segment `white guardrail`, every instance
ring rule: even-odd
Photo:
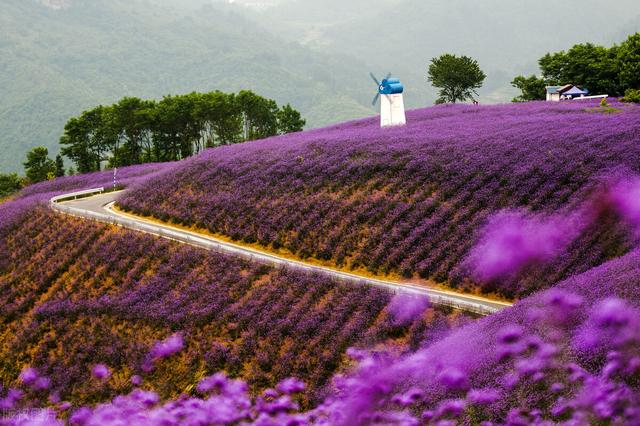
[[[204,237],[200,237],[188,232],[181,232],[165,227],[143,221],[138,221],[115,214],[107,214],[84,209],[61,203],[67,201],[99,194],[104,192],[104,188],[97,188],[53,197],[50,201],[50,207],[55,210],[68,215],[114,225],[161,237],[167,239],[218,252],[234,254],[253,262],[303,271],[319,273],[340,281],[379,287],[395,293],[405,293],[428,296],[431,303],[483,315],[493,314],[508,306],[487,305],[474,300],[471,295],[468,299],[463,295],[451,294],[447,292],[411,284],[395,283],[377,279],[361,277],[356,275],[321,267],[245,249],[230,243],[221,242]]]

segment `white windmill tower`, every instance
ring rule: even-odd
[[[381,127],[404,125],[406,124],[406,119],[403,95],[404,88],[399,79],[391,77],[391,72],[380,83],[373,73],[370,73],[371,77],[378,86],[378,92],[373,100],[372,105],[375,105],[381,96],[381,111],[380,115],[381,123]]]

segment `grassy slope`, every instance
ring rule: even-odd
[[[121,201],[123,206],[134,211],[187,225],[193,225],[240,240],[277,249],[281,247],[303,258],[312,257],[350,268],[365,268],[374,273],[400,273],[408,277],[430,278],[453,285],[471,287],[461,265],[486,217],[500,209],[519,208],[548,213],[570,209],[585,201],[604,176],[619,170],[638,170],[640,109],[634,106],[620,106],[621,113],[607,114],[586,111],[586,104],[532,104],[488,107],[442,107],[410,112],[408,127],[381,131],[374,120],[357,121],[336,127],[210,151],[176,168],[169,176],[147,182],[133,190]],[[508,296],[522,296],[625,253],[631,247],[626,232],[613,217],[585,232],[562,258],[546,268],[535,268],[498,289]],[[555,125],[571,124],[559,132]]]

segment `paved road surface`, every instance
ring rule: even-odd
[[[404,282],[397,282],[366,277],[335,270],[331,268],[304,263],[220,240],[215,238],[165,225],[115,211],[112,206],[122,192],[113,192],[67,201],[57,201],[52,198],[51,207],[64,213],[85,218],[113,224],[214,251],[231,254],[249,259],[249,260],[292,269],[315,272],[334,279],[385,288],[397,293],[402,292],[415,294],[426,295],[430,298],[431,303],[450,306],[467,311],[485,315],[491,314],[510,306],[509,303],[499,302],[476,296],[436,289],[419,284]]]

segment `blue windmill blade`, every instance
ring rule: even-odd
[[[381,84],[372,72],[370,72],[370,75],[373,80],[376,84],[378,86],[382,85]]]
[[[372,103],[373,106],[375,106],[378,101],[379,97],[380,97],[380,93],[377,93],[374,97]]]

